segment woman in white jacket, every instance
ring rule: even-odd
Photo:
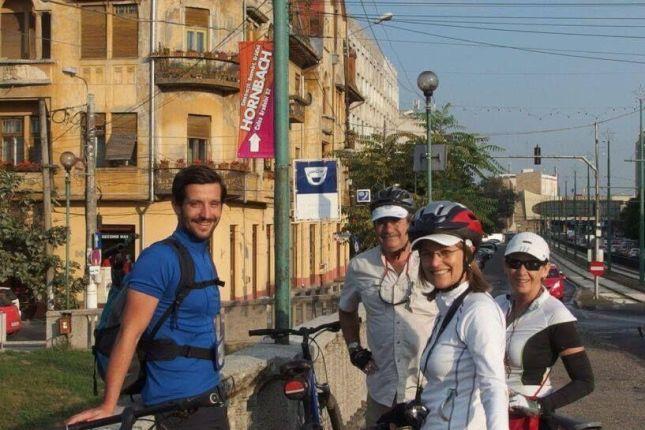
[[[472,212],[461,204],[445,201],[436,201],[417,211],[410,229],[410,235],[413,240],[413,248],[420,252],[420,280],[434,286],[433,294],[439,309],[439,313],[420,362],[420,369],[427,381],[420,398],[428,412],[422,430],[508,430],[508,398],[504,367],[505,333],[504,315],[488,292],[490,288],[474,261],[474,252],[483,234],[482,225]]]

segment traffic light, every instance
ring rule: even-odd
[[[541,149],[538,144],[534,148],[534,164],[536,165],[540,165],[541,163]]]

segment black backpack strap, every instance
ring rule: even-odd
[[[194,265],[191,257],[186,248],[175,239],[170,237],[161,242],[171,247],[177,255],[179,259],[180,271],[180,280],[176,291],[176,295],[174,300],[157,321],[147,338],[153,340],[163,324],[170,315],[175,312],[179,305],[185,298],[190,290],[190,286],[193,284],[195,273]]]
[[[187,345],[179,345],[170,339],[143,339],[141,344],[145,352],[145,359],[149,361],[162,361],[173,360],[179,356],[191,358],[203,359],[213,361],[216,357],[216,351],[212,348],[206,348]]]
[[[162,325],[171,314],[176,315],[176,311],[187,296],[193,289],[198,289],[205,288],[212,285],[224,286],[224,283],[218,279],[207,280],[207,281],[194,282],[195,274],[195,269],[193,260],[189,252],[186,247],[173,237],[169,237],[161,242],[168,245],[178,254],[180,269],[180,280],[176,291],[176,295],[174,301],[165,311],[155,324],[149,335],[145,336],[149,339],[154,339],[157,333],[160,329]]]
[[[447,326],[453,318],[458,309],[460,308],[467,295],[471,292],[471,288],[469,285],[464,292],[453,301],[446,314],[438,330],[437,334],[434,338],[434,342],[430,347],[423,366],[419,366],[417,387],[415,399],[416,402],[420,402],[420,398],[423,388],[420,384],[420,375],[425,372],[429,358],[440,337],[445,330]],[[432,338],[432,334],[426,344],[424,350],[427,348]]]

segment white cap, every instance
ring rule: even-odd
[[[526,253],[536,258],[541,261],[548,261],[550,253],[548,244],[546,242],[542,237],[534,233],[528,232],[523,232],[515,235],[508,243],[505,252],[505,256],[516,253]]]
[[[438,233],[439,234],[434,234],[423,236],[414,240],[412,243],[413,248],[420,242],[425,240],[434,242],[444,246],[453,246],[463,241],[460,237],[448,234],[444,234]],[[467,245],[471,245],[470,240],[466,240]]]
[[[372,221],[375,221],[381,218],[386,218],[386,217],[402,219],[408,217],[409,213],[406,209],[400,206],[392,205],[384,205],[376,208],[372,211],[371,218]]]

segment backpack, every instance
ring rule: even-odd
[[[146,361],[157,361],[172,360],[180,356],[214,361],[218,370],[223,366],[224,348],[224,328],[222,310],[217,317],[217,343],[216,348],[212,349],[182,345],[178,345],[171,339],[154,339],[157,333],[165,321],[172,315],[176,318],[177,310],[187,296],[192,290],[205,288],[213,285],[224,286],[224,282],[217,278],[199,282],[194,282],[195,272],[194,262],[187,249],[176,239],[170,237],[160,242],[170,246],[178,256],[180,265],[180,278],[174,301],[159,318],[149,333],[144,333],[138,343],[123,384],[121,394],[138,395],[144,386],[146,377],[145,365]],[[109,358],[121,327],[121,321],[128,291],[127,282],[120,286],[111,288],[98,325],[94,332],[95,340],[92,350],[95,359],[94,374],[94,395],[98,394],[96,372],[105,381]]]

